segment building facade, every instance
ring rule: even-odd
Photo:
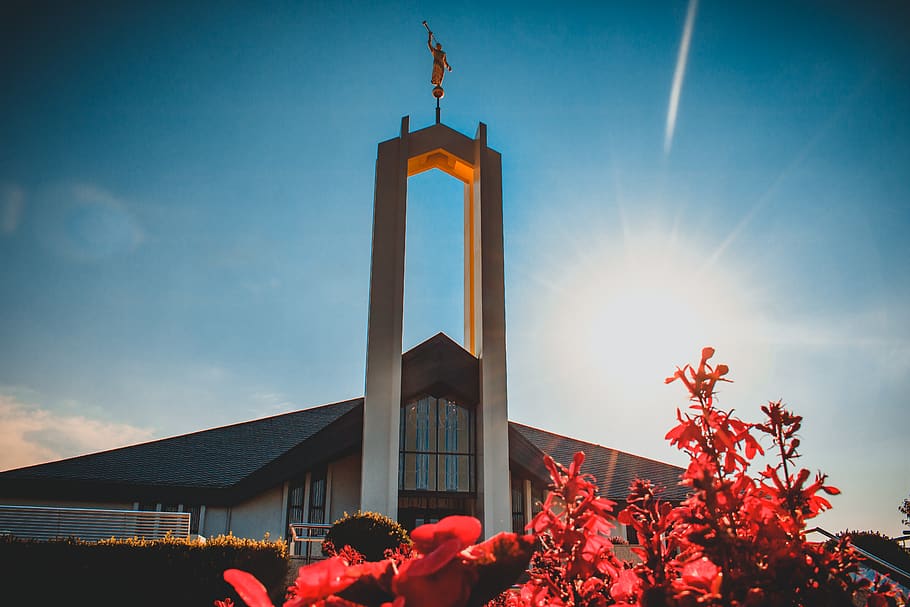
[[[677,485],[681,468],[508,421],[506,361],[501,155],[487,146],[486,127],[481,122],[473,139],[439,123],[411,133],[405,116],[398,137],[379,143],[376,170],[365,393],[363,398],[30,467],[0,473],[0,504],[191,512],[191,532],[206,536],[228,533],[245,537],[287,537],[290,523],[328,523],[357,510],[382,512],[410,528],[453,514],[469,514],[481,519],[485,536],[523,528],[543,500],[548,481],[543,454],[567,463],[579,449],[588,455],[587,471],[595,475],[604,495],[622,502],[634,477],[648,478],[667,489],[666,499],[682,499],[685,490]],[[407,178],[437,168],[464,184],[464,345],[440,333],[402,354]]]

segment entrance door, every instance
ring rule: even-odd
[[[410,531],[423,524],[435,523],[449,515],[475,515],[474,500],[473,496],[469,497],[432,496],[422,495],[420,496],[400,496],[398,510],[399,523]]]

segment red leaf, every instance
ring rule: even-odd
[[[760,444],[747,430],[742,437],[745,441],[745,450],[747,459],[753,459],[757,452],[764,455],[764,451]]]
[[[631,603],[635,601],[641,586],[641,581],[632,569],[625,569],[620,572],[617,581],[610,587],[610,594],[613,599],[620,603]]]
[[[581,451],[575,453],[572,464],[570,465],[569,472],[570,477],[574,477],[578,474],[583,463],[585,459],[585,454]]]
[[[452,538],[435,552],[423,558],[406,562],[397,575],[393,578],[392,587],[394,593],[404,597],[407,607],[463,607],[466,603],[477,576],[476,568],[467,566],[460,558],[456,558],[458,551],[452,552],[457,546],[457,540]]]
[[[250,607],[274,607],[271,602],[266,590],[259,580],[249,573],[236,569],[229,569],[224,572],[223,576],[224,580],[232,586],[243,601]]]
[[[284,607],[292,607],[312,602],[340,592],[356,582],[356,576],[351,576],[346,562],[341,557],[333,557],[300,568],[294,585],[289,588],[289,593],[295,596],[286,603]],[[359,571],[355,566],[351,571]]]
[[[704,592],[717,593],[719,590],[723,575],[721,569],[706,557],[702,557],[685,564],[681,572],[682,582],[686,585],[700,589]]]
[[[424,557],[409,561],[404,564],[401,569],[401,574],[416,576],[426,576],[434,573],[450,562],[463,549],[456,538],[451,538],[441,544]]]
[[[551,456],[547,455],[544,455],[544,463],[548,470],[552,480],[558,486],[560,482],[561,475],[557,465]]]
[[[434,551],[436,547],[451,539],[458,539],[459,551],[471,545],[480,535],[482,530],[480,521],[474,517],[457,515],[444,518],[437,523],[424,525],[415,529],[410,535],[416,549],[423,554],[428,554]]]

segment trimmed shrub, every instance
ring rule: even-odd
[[[411,541],[407,531],[396,521],[379,513],[359,511],[353,514],[346,514],[335,522],[328,532],[323,543],[323,553],[328,554],[327,544],[331,544],[335,549],[340,550],[349,546],[364,556],[367,561],[378,561],[383,559],[386,550],[394,550],[403,544],[410,545]]]
[[[847,531],[846,534],[850,536],[851,542],[856,546],[905,571],[910,572],[910,553],[906,550],[896,541],[875,531]],[[906,586],[910,586],[910,578],[888,571],[874,562],[868,560],[864,563],[871,568],[881,573],[886,573],[896,581]]]
[[[232,598],[237,606],[242,604],[232,587],[223,580],[223,570],[230,568],[239,568],[253,573],[273,590],[273,603],[281,604],[289,563],[286,544],[282,541],[258,541],[225,536],[220,536],[203,541],[177,538],[166,538],[161,540],[117,539],[89,542],[76,539],[45,541],[0,538],[0,560],[3,564],[4,579],[16,582],[5,587],[4,598],[7,604],[42,605],[63,601],[75,605],[150,607],[167,607],[212,605],[214,600]]]

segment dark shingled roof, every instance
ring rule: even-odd
[[[355,450],[361,441],[362,398],[346,401],[68,459],[7,471],[0,474],[0,495],[25,497],[36,492],[98,495],[115,493],[135,496],[151,494],[158,490],[207,492],[201,499],[238,499],[263,489],[269,484],[282,481],[319,457],[326,457],[339,450]],[[510,421],[510,458],[542,481],[548,480],[542,454],[549,454],[558,462],[568,465],[577,450],[586,453],[584,471],[594,475],[604,495],[617,501],[627,497],[629,483],[636,478],[646,478],[665,489],[664,498],[675,501],[685,497],[686,489],[677,484],[682,468]]]
[[[654,485],[663,488],[662,498],[672,501],[683,500],[686,496],[689,488],[679,485],[680,475],[684,472],[683,468],[599,445],[564,436],[514,422],[510,422],[510,426],[542,452],[548,454],[557,462],[568,466],[577,451],[584,451],[586,458],[581,471],[594,475],[602,495],[610,499],[620,501],[626,499],[631,481],[637,478],[650,480]]]
[[[77,481],[91,483],[118,483],[143,486],[158,485],[173,487],[222,488],[232,486],[280,457],[362,403],[362,398],[318,407],[101,452],[13,470],[0,474],[0,481],[21,479],[55,481]]]

